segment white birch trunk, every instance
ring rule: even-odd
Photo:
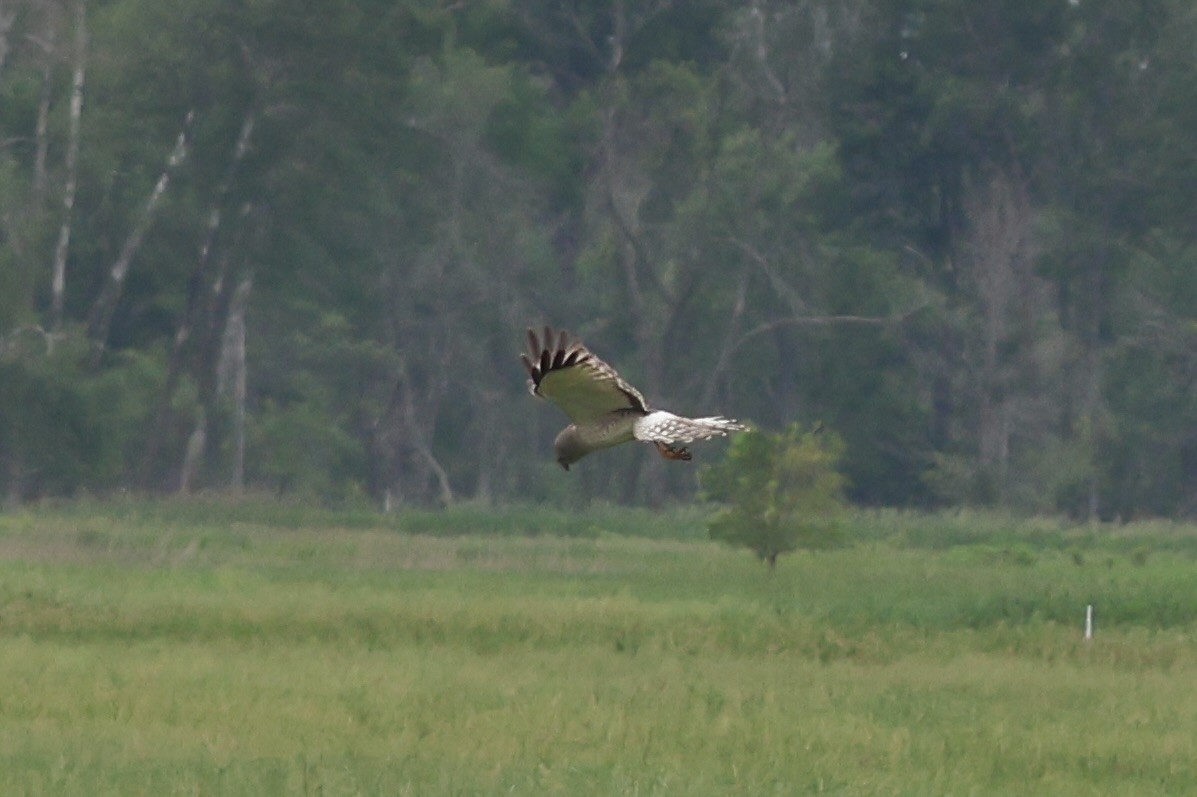
[[[201,275],[205,270],[222,221],[222,207],[230,191],[238,169],[249,151],[251,138],[256,122],[255,113],[251,110],[246,112],[227,171],[219,186],[205,226],[205,234],[200,246],[197,270]],[[186,318],[177,333],[183,336],[183,341],[176,340],[176,346],[185,341],[189,331]]]
[[[234,431],[234,462],[232,480],[232,489],[241,490],[244,484],[246,368],[245,360],[246,338],[245,318],[253,279],[247,275],[238,286],[230,302],[216,368],[216,397],[232,396],[234,403],[233,421]],[[203,459],[207,442],[207,413],[201,405],[196,420],[196,424],[189,438],[180,472],[179,489],[181,493],[189,492]]]
[[[235,353],[235,373],[233,395],[233,419],[234,459],[230,482],[231,488],[236,492],[244,491],[245,475],[247,371],[246,362],[246,325],[244,321],[244,310],[238,324]]]
[[[57,331],[61,326],[63,318],[66,280],[66,267],[73,221],[73,210],[77,189],[77,169],[81,132],[81,120],[86,69],[87,39],[86,16],[86,3],[81,0],[75,5],[75,52],[69,112],[68,143],[65,158],[65,182],[63,196],[63,217],[54,253],[51,278],[51,331]],[[35,190],[37,190],[39,176],[44,187],[45,158],[44,145],[46,138],[43,126],[47,120],[42,117],[42,110],[48,111],[48,91],[43,96],[44,108],[39,108],[38,131],[38,155],[40,163],[35,165]],[[50,68],[44,77],[48,89]]]
[[[42,82],[35,128],[35,150],[33,170],[33,207],[41,210],[47,191],[48,125],[53,85],[53,60],[47,55],[42,73]],[[68,142],[68,152],[71,147]]]
[[[130,265],[151,226],[174,173],[188,156],[190,128],[194,120],[194,111],[189,111],[162,173],[144,206],[110,271],[100,296],[93,306],[88,325],[88,335],[95,347],[94,360],[98,358],[104,347],[115,306],[120,298]]]
[[[199,410],[196,425],[188,440],[179,478],[179,492],[185,494],[190,492],[191,486],[202,459],[206,444],[206,414],[201,406]]]
[[[255,114],[251,109],[246,114],[226,173],[218,189],[208,216],[195,267],[189,282],[187,302],[176,329],[163,390],[143,459],[142,469],[143,481],[148,483],[162,443],[173,397],[184,366],[184,349],[194,332],[195,326],[199,321],[204,303],[203,286],[206,281],[211,281],[215,294],[219,294],[225,266],[218,265],[214,279],[210,279],[212,253],[222,222],[222,208],[231,189],[237,171],[249,150],[251,137],[255,124]],[[209,301],[209,308],[217,305]]]
[[[233,406],[232,420],[233,430],[234,456],[230,485],[233,490],[239,492],[244,489],[245,452],[246,446],[246,411],[247,377],[246,354],[247,328],[246,319],[253,279],[247,275],[239,284],[230,304],[217,370],[217,394],[232,398]]]

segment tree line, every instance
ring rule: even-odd
[[[0,484],[9,501],[84,492],[248,489],[386,504],[524,500],[652,502],[695,495],[696,473],[633,450],[565,475],[556,471],[548,445],[563,419],[525,395],[517,355],[526,324],[567,326],[660,405],[682,412],[717,410],[771,429],[819,421],[842,437],[847,495],[859,504],[925,506],[963,503],[1104,518],[1197,513],[1197,267],[1192,189],[1197,183],[1197,11],[1178,0],[1000,0],[982,5],[961,0],[645,0],[326,0],[320,3],[208,0],[9,0],[0,10]]]

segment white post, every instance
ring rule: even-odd
[[[1084,639],[1087,640],[1091,640],[1093,633],[1093,605],[1088,603],[1086,610],[1085,622]]]

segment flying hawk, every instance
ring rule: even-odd
[[[532,394],[551,401],[563,410],[573,422],[559,433],[554,443],[558,463],[568,471],[571,464],[592,452],[634,440],[652,442],[665,459],[690,461],[692,455],[682,444],[708,439],[749,428],[733,420],[718,416],[690,419],[650,408],[642,394],[619,376],[612,367],[595,356],[579,341],[571,339],[565,330],[557,334],[547,325],[541,339],[532,328],[527,331],[529,350],[521,359],[530,376],[529,389]]]

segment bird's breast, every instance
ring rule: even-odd
[[[613,413],[591,422],[576,425],[578,436],[586,446],[593,449],[609,447],[633,440],[634,436],[633,432],[636,416],[625,413]]]

